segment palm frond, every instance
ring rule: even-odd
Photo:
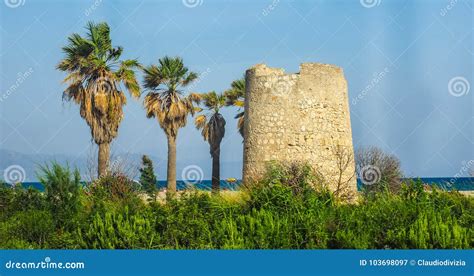
[[[238,128],[238,130],[242,137],[244,137],[244,115],[240,116],[242,117],[239,117],[237,126]]]
[[[74,33],[68,37],[68,44],[62,48],[65,57],[57,64],[57,69],[68,73],[64,80],[68,85],[63,94],[63,100],[72,100],[80,106],[80,114],[90,127],[93,139],[98,143],[109,142],[117,136],[119,125],[123,118],[122,106],[126,104],[126,98],[120,88],[122,82],[132,96],[139,97],[140,89],[134,71],[139,65],[136,60],[119,61],[124,48],[120,47],[113,48],[110,36],[110,29],[107,23],[97,23],[89,22],[86,26],[86,32],[85,36]],[[118,70],[116,64],[120,64]]]
[[[242,110],[242,112],[239,112],[239,113],[235,115],[234,119],[236,119],[244,117],[244,113],[245,114]]]
[[[201,129],[206,125],[207,121],[207,117],[204,115],[198,115],[200,116],[196,116],[195,121],[195,125],[197,129]]]
[[[124,60],[123,62],[122,60],[120,67],[116,73],[115,76],[116,74],[117,79],[121,80],[131,95],[136,98],[140,97],[140,87],[136,78],[135,72],[133,69],[140,67],[140,65],[137,60]]]
[[[239,110],[244,107],[245,103],[245,92],[246,88],[245,79],[243,76],[243,78],[236,80],[231,83],[231,88],[224,93],[226,100],[226,106],[235,106],[239,108]],[[239,112],[235,117],[238,121],[238,128],[239,132],[243,137],[244,117],[244,112]]]
[[[241,79],[235,80],[231,83],[231,87],[229,90],[225,91],[224,95],[226,96],[226,104],[229,106],[237,106],[241,107],[241,102],[243,102],[245,97],[245,80],[246,79],[242,78]]]
[[[190,99],[193,103],[200,104],[200,103],[203,99],[203,95],[198,93],[191,93],[188,95],[189,101]]]
[[[224,118],[219,112],[221,107],[225,106],[225,101],[226,97],[222,94],[219,94],[214,91],[211,91],[207,93],[200,94],[201,99],[201,103],[206,109],[201,109],[201,112],[210,112],[209,116],[202,114],[196,117],[195,122],[196,128],[201,130],[201,134],[206,142],[207,140],[211,147],[211,154],[216,151],[214,150],[216,147],[220,143],[225,133],[225,125],[226,123]]]
[[[182,58],[177,57],[173,58],[166,56],[158,60],[158,64],[153,64],[143,68],[144,76],[143,86],[151,92],[145,97],[144,104],[148,117],[156,117],[162,129],[169,135],[176,136],[178,129],[186,125],[188,114],[194,115],[195,112],[199,112],[193,104],[200,102],[200,95],[193,93],[187,96],[183,96],[180,87],[187,85],[198,77],[194,72],[189,72],[188,68],[184,66]]]
[[[190,83],[198,78],[198,75],[196,73],[192,72],[190,72],[182,81],[182,86],[186,86],[190,84]]]

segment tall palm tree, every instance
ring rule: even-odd
[[[225,133],[225,126],[226,122],[223,116],[219,112],[222,107],[226,105],[226,97],[222,94],[218,94],[213,91],[208,93],[200,95],[202,103],[207,110],[209,114],[201,114],[195,118],[195,122],[196,128],[202,130],[201,133],[205,141],[208,141],[210,148],[210,152],[212,159],[212,193],[219,193],[220,181],[220,145]]]
[[[239,108],[238,113],[235,117],[235,119],[238,119],[238,123],[237,127],[242,137],[244,136],[243,130],[244,124],[244,117],[245,115],[242,109],[244,107],[245,95],[245,78],[240,78],[242,79],[234,80],[231,84],[231,88],[224,93],[226,100],[226,106],[235,106]]]
[[[89,22],[86,27],[87,32],[85,36],[74,33],[68,37],[69,44],[62,48],[65,56],[57,65],[57,69],[69,73],[63,81],[69,85],[63,93],[63,99],[74,102],[80,106],[80,115],[90,127],[92,138],[99,147],[98,160],[98,176],[106,175],[110,156],[110,144],[117,135],[119,126],[123,118],[123,107],[127,102],[121,84],[125,86],[126,90],[134,97],[140,97],[140,88],[135,76],[135,69],[140,66],[137,60],[120,60],[123,47],[112,47],[110,35],[110,29],[107,23],[97,23]]]
[[[176,141],[179,128],[184,127],[187,122],[187,118],[189,114],[194,115],[194,110],[193,101],[199,99],[195,93],[188,96],[184,96],[180,88],[188,85],[197,78],[197,74],[189,71],[187,67],[185,67],[181,58],[171,58],[167,56],[159,60],[158,65],[150,65],[144,69],[144,87],[149,91],[144,100],[144,104],[148,118],[156,117],[161,127],[167,136],[168,148],[167,181],[168,191],[172,193],[176,192]]]

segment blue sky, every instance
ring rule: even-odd
[[[301,62],[318,62],[338,65],[343,68],[348,81],[354,146],[375,145],[400,157],[404,172],[409,176],[452,176],[461,171],[474,157],[473,82],[473,1],[412,0],[282,1],[222,1],[200,0],[166,1],[99,1],[7,0],[0,2],[0,97],[0,148],[30,154],[65,154],[73,156],[87,156],[92,146],[88,127],[80,117],[76,106],[61,101],[64,74],[54,69],[62,56],[61,48],[66,42],[67,36],[74,32],[82,33],[87,21],[106,21],[111,25],[113,45],[124,46],[124,58],[136,58],[146,66],[166,55],[181,56],[189,68],[197,73],[208,72],[193,88],[199,91],[224,91],[232,81],[242,76],[245,70],[256,63],[285,68],[286,72],[296,72]],[[111,152],[152,154],[164,161],[166,157],[166,139],[157,122],[151,119],[146,119],[141,100],[130,100],[125,108],[125,117]],[[197,165],[205,168],[205,177],[209,178],[210,157],[207,145],[191,123],[178,134],[178,158],[180,166]],[[228,109],[223,112],[227,122],[227,133],[222,145],[222,177],[241,177],[242,140],[236,130],[235,109]]]

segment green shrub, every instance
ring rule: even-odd
[[[216,213],[211,199],[208,194],[195,191],[191,191],[181,195],[180,199],[174,198],[168,201],[165,206],[155,205],[156,223],[156,228],[158,232],[162,233],[162,238],[160,247],[169,248],[212,248],[213,243],[211,226],[216,218]]]
[[[1,182],[0,183],[0,221],[1,221],[6,217],[13,211],[16,210],[12,208],[12,206],[14,199],[15,192],[13,188]]]
[[[2,225],[2,231],[6,231],[12,239],[25,245],[26,243],[35,245],[40,248],[44,246],[49,238],[54,234],[54,225],[52,215],[47,211],[29,210],[28,211],[18,212]]]
[[[13,187],[5,185],[0,185],[0,221],[5,219],[18,212],[30,210],[46,210],[48,205],[44,195],[39,191],[31,187],[26,189],[19,185]]]
[[[83,248],[104,249],[119,249],[142,248],[151,248],[152,245],[157,234],[153,229],[151,222],[152,220],[145,214],[141,214],[129,215],[127,208],[123,213],[107,212],[102,216],[96,213],[90,225],[90,226],[78,231],[78,233],[80,244]]]
[[[7,239],[0,241],[0,249],[35,249],[38,247],[31,244],[24,240],[14,238],[10,238],[8,239]]]
[[[78,237],[77,231],[72,231],[70,232],[66,231],[62,231],[60,230],[50,237],[46,246],[49,248],[56,249],[77,249],[81,248],[80,245],[81,241],[79,235]]]
[[[73,172],[67,167],[62,167],[57,163],[52,163],[51,166],[47,165],[40,168],[40,174],[38,178],[45,188],[45,196],[54,219],[55,223],[58,228],[71,229],[77,225],[78,215],[80,207],[80,200],[82,186],[80,180],[80,175],[77,169]]]
[[[35,190],[15,189],[0,190],[0,208],[7,213],[0,216],[0,248],[118,248],[183,249],[298,249],[331,248],[386,249],[459,249],[474,248],[474,199],[455,192],[448,192],[436,189],[426,192],[421,181],[410,181],[401,185],[397,194],[387,190],[367,194],[356,203],[343,203],[322,185],[318,177],[306,166],[285,166],[273,164],[269,172],[263,180],[238,192],[240,200],[229,200],[225,197],[194,190],[183,192],[162,202],[143,202],[133,181],[123,176],[115,174],[102,177],[90,185],[85,199],[77,202],[82,212],[72,212],[70,218],[50,206],[45,199],[54,194],[61,198],[70,199],[64,191],[52,193],[55,189],[41,193]],[[75,179],[62,170],[54,171],[48,179],[58,189],[65,184],[56,182],[74,183]],[[69,227],[54,227],[57,213],[66,224],[71,223]],[[57,199],[51,201],[53,206],[71,206]]]
[[[140,168],[140,182],[142,190],[146,193],[148,197],[148,201],[152,202],[156,201],[157,192],[157,188],[156,185],[157,181],[156,177],[154,173],[153,162],[148,156],[144,155],[142,157],[142,168]]]
[[[129,212],[134,213],[143,207],[142,201],[139,196],[140,188],[135,182],[124,175],[119,173],[115,173],[113,174],[108,174],[101,177],[93,182],[88,186],[89,202],[94,213],[99,213],[103,214],[111,209],[123,212],[127,207]]]
[[[434,213],[432,209],[422,213],[421,213],[413,223],[404,229],[396,232],[394,231],[389,231],[387,239],[396,241],[398,248],[427,249],[459,249],[473,247],[469,244],[472,236],[471,230],[460,226],[455,218],[449,217],[444,217],[439,213]]]

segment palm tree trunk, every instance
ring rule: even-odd
[[[167,189],[169,193],[175,193],[176,191],[176,137],[169,135],[167,136],[168,142],[168,150],[167,171]]]
[[[109,162],[110,154],[110,143],[103,143],[98,145],[99,146],[98,161],[98,177],[100,177],[106,174]]]
[[[219,193],[220,185],[220,144],[216,145],[218,146],[215,146],[212,152],[212,193]]]

